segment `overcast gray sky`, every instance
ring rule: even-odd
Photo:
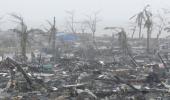
[[[65,11],[68,10],[73,10],[75,11],[75,15],[77,19],[83,19],[85,15],[88,15],[99,10],[101,11],[99,15],[100,19],[102,19],[101,23],[100,28],[105,26],[118,25],[118,26],[123,25],[127,25],[128,22],[130,17],[141,10],[146,4],[150,4],[152,9],[157,10],[163,8],[170,8],[170,0],[0,0],[0,15],[5,15],[9,13],[15,13],[20,14],[24,17],[26,21],[30,26],[39,27],[43,24],[44,24],[46,19],[50,19],[54,16],[56,16],[56,19],[59,27],[61,27],[64,25],[64,21],[67,15]],[[0,24],[2,25],[0,27],[4,27],[7,28],[7,25]]]

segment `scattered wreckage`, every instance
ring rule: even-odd
[[[85,60],[78,58],[63,58],[58,61],[58,64],[53,67],[53,71],[47,73],[41,72],[42,70],[37,71],[35,65],[32,65],[18,62],[10,58],[5,59],[0,63],[1,67],[0,80],[1,78],[0,86],[1,90],[0,99],[5,100],[148,100],[152,99],[157,100],[166,100],[170,99],[169,71],[168,63],[163,60],[162,56],[158,53],[159,64],[141,64],[136,61],[134,57],[128,55],[130,62],[131,60],[131,65],[123,65],[127,61],[122,62],[118,62],[106,63],[103,61],[95,60],[91,61]]]

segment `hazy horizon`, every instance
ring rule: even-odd
[[[0,28],[3,29],[8,29],[13,27],[17,25],[11,22],[12,17],[11,19],[8,15],[10,13],[14,13],[22,15],[29,26],[29,27],[33,27],[42,28],[42,25],[46,26],[46,20],[52,20],[53,16],[57,17],[56,18],[57,26],[61,32],[62,31],[63,31],[65,26],[65,22],[67,15],[66,11],[74,11],[75,13],[75,20],[80,21],[80,20],[84,20],[86,15],[90,15],[97,11],[101,11],[100,12],[98,16],[101,20],[101,21],[98,26],[98,31],[97,31],[99,34],[104,32],[103,28],[107,26],[121,26],[127,28],[129,24],[129,18],[140,11],[141,11],[144,6],[148,4],[150,5],[153,12],[155,12],[160,9],[164,8],[169,9],[170,5],[168,0],[68,0],[17,0],[1,0],[0,9],[0,16],[3,16],[4,19],[1,21]],[[110,33],[107,30],[106,33]]]

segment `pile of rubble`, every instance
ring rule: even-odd
[[[136,61],[135,57],[130,56],[124,60],[120,60],[123,58],[119,58],[119,61],[111,62],[109,63],[104,61],[98,60],[87,60],[78,58],[74,58],[67,59],[65,58],[59,59],[58,63],[53,67],[51,72],[45,73],[46,72],[37,71],[35,66],[33,65],[18,62],[10,58],[6,58],[5,60],[1,61],[0,86],[0,99],[5,100],[152,100],[150,99],[157,100],[170,100],[169,70],[169,66],[168,61],[164,61],[164,60],[159,53],[156,60],[151,58],[149,59],[153,60],[158,63],[147,64],[149,63],[140,63]]]

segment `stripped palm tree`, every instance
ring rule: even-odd
[[[152,30],[153,23],[152,20],[152,13],[146,9],[143,11],[145,12],[146,20],[144,26],[146,29],[147,27],[147,53],[151,52],[150,51],[150,41]]]
[[[150,49],[150,40],[152,29],[153,24],[152,19],[152,14],[148,9],[149,6],[150,8],[150,5],[148,5],[144,7],[143,11],[142,11],[139,13],[131,17],[130,19],[132,19],[136,16],[137,16],[136,21],[137,25],[138,23],[139,31],[139,38],[141,38],[141,31],[143,25],[145,29],[146,27],[147,29],[147,53],[149,53]]]
[[[118,38],[119,44],[124,55],[125,56],[129,54],[129,47],[128,46],[126,33],[122,27],[121,30],[118,34]]]
[[[135,22],[136,23],[138,28],[139,28],[139,40],[141,37],[142,27],[145,20],[145,10],[150,6],[148,5],[146,6],[145,6],[143,10],[131,17],[130,20],[136,17]]]
[[[18,28],[10,29],[14,32],[17,33],[17,34],[19,38],[20,43],[20,47],[21,57],[22,61],[26,62],[27,57],[26,56],[26,51],[27,43],[29,42],[28,37],[30,33],[32,33],[36,32],[40,33],[43,32],[39,29],[28,29],[27,26],[24,21],[23,17],[20,16],[15,14],[10,14],[15,20],[15,22],[19,24],[21,28],[20,29]]]
[[[120,48],[120,50],[124,55],[124,56],[128,54],[129,54],[129,47],[128,46],[126,32],[125,33],[124,28],[120,27],[107,27],[103,28],[106,30],[110,29],[115,31],[119,34],[117,34],[118,36],[118,40]]]

